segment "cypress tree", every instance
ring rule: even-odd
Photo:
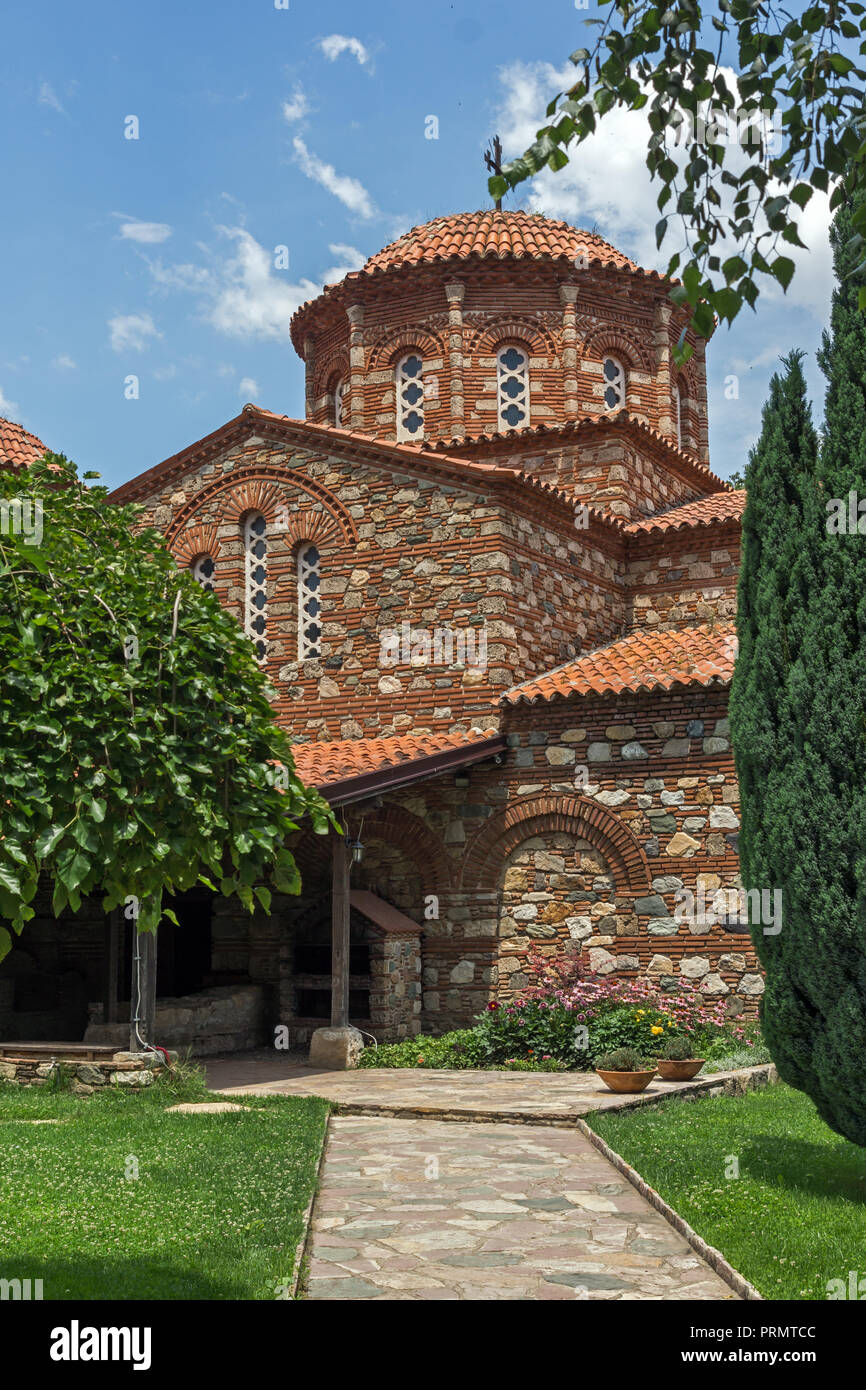
[[[740,648],[731,699],[732,732],[741,793],[741,864],[745,889],[783,889],[783,916],[778,935],[753,918],[750,929],[767,977],[761,1017],[766,1040],[783,1079],[810,1095],[825,1122],[852,1141],[866,1146],[866,688],[866,534],[847,534],[850,492],[864,499],[863,533],[866,529],[866,321],[858,306],[858,288],[865,281],[850,247],[852,209],[846,206],[837,217],[832,236],[837,281],[830,322],[819,359],[828,381],[824,436],[817,451],[798,353],[785,359],[785,376],[772,382],[761,438],[749,461],[738,626]]]

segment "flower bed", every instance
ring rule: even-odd
[[[693,1045],[693,1054],[714,1061],[734,1054],[753,1053],[755,1062],[766,1060],[757,1023],[726,1017],[723,1001],[710,1002],[686,981],[673,994],[662,993],[646,980],[596,980],[584,978],[574,957],[546,959],[536,952],[527,966],[533,981],[513,1003],[490,1002],[473,1029],[449,1033],[440,1038],[420,1037],[397,1044],[365,1049],[359,1065],[367,1067],[493,1068],[519,1070],[591,1070],[598,1055],[630,1046],[646,1056],[657,1057],[670,1037],[683,1037]]]

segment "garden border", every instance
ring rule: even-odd
[[[288,1301],[297,1301],[299,1297],[299,1290],[304,1263],[311,1236],[313,1215],[321,1184],[321,1177],[329,1142],[331,1118],[334,1113],[333,1103],[329,1103],[329,1107],[325,1116],[325,1122],[319,1161],[310,1198],[302,1217],[302,1230],[294,1252],[294,1261]]]
[[[766,1301],[758,1289],[733,1267],[718,1249],[708,1244],[642,1177],[639,1172],[624,1159],[581,1117],[577,1117],[576,1126],[594,1146],[688,1243],[691,1247],[743,1301]],[[744,1094],[749,1090],[777,1083],[778,1077],[775,1066],[768,1064],[765,1069],[768,1075],[756,1079],[758,1085],[747,1085],[737,1088],[724,1088],[722,1093],[727,1095]],[[704,1096],[709,1093],[705,1090],[700,1092],[671,1092],[671,1099],[692,1096]],[[747,1073],[730,1073],[729,1077],[749,1076]]]

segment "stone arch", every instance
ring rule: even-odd
[[[591,331],[584,339],[580,352],[581,358],[600,361],[607,355],[620,359],[626,369],[638,370],[652,375],[653,368],[645,349],[636,336],[622,330],[602,325]]]
[[[475,330],[468,340],[466,351],[472,356],[493,355],[501,344],[508,342],[519,342],[526,346],[531,356],[553,358],[557,356],[558,347],[554,336],[547,327],[533,317],[515,317],[493,324],[489,322]]]
[[[523,841],[535,835],[564,832],[585,840],[600,852],[617,878],[618,886],[642,896],[651,893],[651,876],[646,858],[640,844],[624,824],[607,808],[588,798],[576,796],[531,796],[520,799],[489,820],[468,847],[464,858],[461,887],[466,891],[496,891],[502,861]]]
[[[167,535],[168,546],[175,553],[182,532],[195,515],[215,497],[225,494],[220,522],[240,524],[242,517],[251,511],[261,511],[270,527],[286,521],[280,510],[285,504],[287,488],[294,488],[312,498],[323,510],[312,513],[317,519],[314,523],[309,513],[303,520],[301,539],[310,539],[321,545],[329,544],[355,546],[358,539],[356,524],[345,506],[323,485],[292,469],[265,465],[252,465],[234,470],[204,486],[175,516]],[[312,525],[319,534],[309,535],[309,529]],[[290,535],[293,518],[289,517],[287,523]]]

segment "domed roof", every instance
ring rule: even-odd
[[[319,296],[300,305],[291,319],[291,339],[300,356],[309,313],[366,279],[413,266],[452,263],[476,258],[504,262],[508,260],[578,262],[583,269],[595,265],[619,269],[650,279],[661,280],[657,272],[644,270],[596,234],[535,212],[486,210],[437,217],[404,233],[401,237],[370,257],[360,270],[349,272],[339,283],[326,285]]]
[[[487,210],[438,217],[405,233],[395,241],[368,259],[360,273],[373,273],[405,266],[473,256],[524,259],[566,259],[573,261],[579,256],[608,265],[637,271],[636,265],[597,234],[576,228],[565,222],[524,211]]]

